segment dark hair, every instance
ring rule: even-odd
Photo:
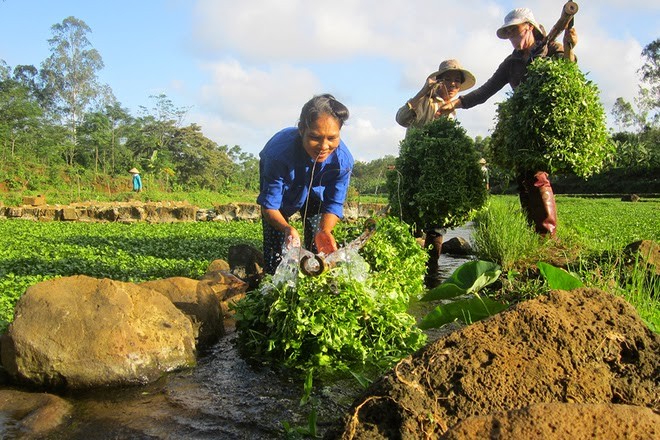
[[[316,95],[303,106],[298,124],[298,128],[301,130],[308,128],[323,114],[328,114],[335,118],[339,123],[340,129],[349,116],[349,112],[346,106],[338,101],[330,94],[323,94],[321,95]]]

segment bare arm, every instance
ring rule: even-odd
[[[272,227],[279,231],[284,233],[286,242],[292,242],[297,240],[298,243],[300,243],[300,237],[298,231],[294,227],[289,224],[279,210],[271,209],[266,209],[262,207],[261,211],[264,218]]]

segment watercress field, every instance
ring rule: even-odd
[[[200,278],[211,260],[227,257],[228,248],[233,244],[246,243],[261,247],[261,224],[257,222],[146,224],[39,222],[19,220],[1,220],[0,225],[0,331],[4,331],[12,318],[14,305],[28,286],[48,278],[81,274],[95,277],[137,282],[174,276]],[[620,250],[629,243],[643,239],[660,241],[660,200],[645,200],[635,203],[627,203],[614,199],[587,199],[558,196],[559,227],[558,232],[562,246],[571,248],[573,254],[578,254],[584,271],[584,278],[603,269],[602,259],[597,261],[595,256]],[[511,196],[493,196],[491,201],[506,205],[508,209],[515,210],[517,200]],[[659,315],[657,299],[646,304],[652,314]],[[507,235],[499,231],[495,231],[495,235]]]

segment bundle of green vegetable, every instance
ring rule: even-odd
[[[410,129],[401,143],[395,170],[388,173],[387,180],[389,199],[393,212],[415,228],[418,233],[426,227],[438,227],[449,228],[462,225],[469,220],[473,213],[484,205],[487,197],[478,155],[474,147],[474,142],[456,121],[445,118],[440,118],[419,128]]]
[[[509,99],[499,104],[497,124],[491,138],[495,163],[503,168],[523,170],[543,170],[551,173],[562,172],[572,172],[584,179],[600,171],[614,152],[614,147],[609,138],[606,127],[604,110],[600,101],[598,87],[586,78],[575,63],[562,59],[537,58],[528,68],[525,80],[519,85]]]
[[[275,282],[276,276],[265,280],[260,291],[251,292],[235,306],[239,344],[246,353],[259,359],[272,361],[287,367],[305,370],[311,369],[320,374],[380,371],[387,368],[425,343],[426,337],[416,325],[414,317],[407,313],[410,298],[422,294],[425,254],[410,233],[408,226],[394,218],[380,219],[374,235],[357,255],[317,277],[309,277],[298,274],[295,280]]]

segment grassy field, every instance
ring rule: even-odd
[[[0,220],[0,332],[12,320],[14,305],[28,286],[48,278],[81,274],[100,278],[104,277],[133,282],[176,276],[199,278],[212,260],[227,257],[227,250],[232,244],[247,243],[261,247],[261,226],[259,222],[147,224],[36,222],[21,220]],[[610,263],[604,259],[603,254],[613,255],[631,242],[642,239],[660,241],[660,201],[629,203],[611,199],[580,199],[558,196],[559,242],[577,249],[586,276],[594,271],[594,266],[611,271],[617,270],[616,257],[609,256]],[[516,212],[517,198],[510,196],[494,196],[491,201],[505,207],[504,212]],[[657,315],[658,301],[652,300],[643,306]],[[507,237],[500,229],[492,235]]]
[[[634,203],[623,202],[618,199],[591,199],[557,196],[558,224],[556,240],[540,239],[528,226],[520,211],[518,200],[512,196],[492,197],[488,207],[477,214],[474,238],[480,259],[495,262],[501,265],[505,274],[499,296],[510,301],[519,301],[537,296],[547,289],[538,276],[534,276],[537,263],[541,261],[565,268],[575,275],[588,287],[596,287],[622,296],[636,308],[641,316],[654,331],[660,332],[660,277],[647,270],[640,261],[623,251],[627,245],[642,240],[660,241],[660,200],[656,199]]]

